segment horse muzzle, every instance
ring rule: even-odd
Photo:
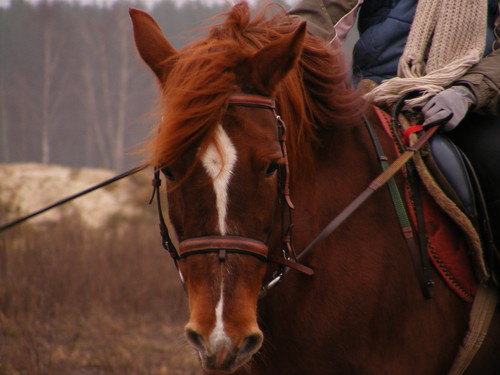
[[[206,371],[220,371],[228,373],[232,373],[247,362],[261,347],[263,340],[263,335],[261,331],[257,330],[246,336],[242,339],[228,337],[227,335],[221,336],[214,338],[209,336],[208,340],[188,326],[186,329],[186,336],[189,342],[194,346],[198,353],[201,360],[202,366]],[[235,341],[239,344],[234,345]]]

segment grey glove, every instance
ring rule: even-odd
[[[427,125],[429,125],[437,121],[449,119],[443,127],[444,131],[448,132],[454,129],[466,115],[471,105],[476,104],[476,99],[473,93],[465,86],[453,86],[445,90],[435,96],[423,107],[421,111],[425,118],[423,125],[425,129]]]

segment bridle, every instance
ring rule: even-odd
[[[274,263],[278,265],[278,269],[273,274],[270,281],[263,283],[262,292],[267,291],[282,280],[288,268],[310,275],[314,274],[312,269],[297,262],[293,246],[292,234],[293,230],[293,212],[294,207],[290,197],[289,182],[289,166],[286,145],[286,127],[283,121],[276,111],[274,99],[258,95],[241,93],[235,93],[229,97],[228,106],[240,106],[261,109],[271,110],[276,118],[278,137],[282,154],[282,158],[279,163],[277,173],[278,202],[281,207],[281,227],[280,248],[281,256],[276,257],[270,255],[268,245],[262,241],[250,238],[237,236],[205,236],[185,239],[179,243],[179,249],[177,249],[172,241],[163,215],[160,196],[161,179],[160,174],[162,167],[155,168],[153,182],[153,193],[150,204],[156,194],[157,207],[159,218],[160,233],[162,238],[162,245],[170,254],[177,268],[179,260],[194,255],[202,254],[217,253],[219,262],[224,262],[228,254],[232,253],[254,257],[266,263]]]

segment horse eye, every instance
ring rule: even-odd
[[[265,177],[269,177],[273,175],[276,171],[278,169],[278,165],[277,161],[273,161],[268,165],[267,169],[265,173]]]
[[[168,167],[165,167],[161,169],[162,172],[166,178],[172,181],[176,180],[175,179],[171,171]]]

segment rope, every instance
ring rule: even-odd
[[[468,330],[460,347],[458,353],[450,370],[447,375],[462,375],[467,369],[479,350],[485,338],[494,315],[498,300],[497,291],[492,287],[480,285],[477,291],[470,314],[470,318]]]

